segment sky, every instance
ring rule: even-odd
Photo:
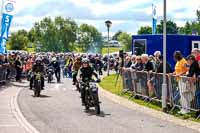
[[[106,33],[105,20],[111,20],[113,24],[111,28],[111,34],[113,34],[120,30],[128,32],[132,34],[136,34],[138,30],[141,26],[152,26],[152,2],[156,5],[157,9],[158,21],[162,20],[163,8],[163,0],[16,0],[17,2],[16,9],[16,13],[13,19],[10,31],[16,31],[22,29],[30,30],[34,23],[41,20],[45,17],[50,17],[54,18],[56,16],[69,17],[75,20],[79,25],[82,23],[86,23],[94,26],[101,32],[105,35]],[[167,15],[168,19],[175,21],[179,26],[184,26],[185,22],[195,20],[196,16],[196,10],[200,8],[200,0],[167,0]]]

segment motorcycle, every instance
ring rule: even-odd
[[[51,67],[50,66],[47,70],[47,77],[48,83],[51,83],[53,80],[54,69]]]
[[[34,90],[34,95],[35,97],[39,97],[41,92],[42,86],[41,77],[41,73],[35,73],[34,76],[34,87],[33,92]]]
[[[100,105],[98,93],[98,88],[96,84],[97,83],[101,82],[99,81],[101,80],[93,81],[89,80],[85,82],[80,82],[81,86],[82,99],[83,97],[85,102],[85,107],[87,111],[88,109],[89,111],[90,107],[94,107],[95,109],[96,114],[100,114]],[[84,92],[85,94],[85,95],[83,94]],[[86,89],[83,89],[84,88]]]

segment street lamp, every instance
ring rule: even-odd
[[[167,62],[166,57],[166,52],[167,36],[166,26],[167,18],[167,14],[166,16],[167,12],[167,5],[166,0],[163,0],[163,5],[164,3],[163,7],[164,11],[163,9],[163,77],[162,92],[162,107],[163,111],[166,111],[167,105],[166,101],[167,97],[167,87],[166,72],[166,60]]]
[[[107,61],[108,59],[107,64],[107,70],[108,68],[107,72],[107,76],[109,76],[110,66],[110,52],[109,39],[110,41],[109,37],[110,27],[112,26],[112,22],[109,20],[105,21],[105,23],[107,28],[108,34],[108,57]]]

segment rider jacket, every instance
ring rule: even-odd
[[[53,62],[48,66],[53,66],[54,70],[56,71],[60,71],[60,63],[56,61],[57,62]]]
[[[80,68],[79,73],[79,77],[82,78],[83,83],[84,82],[88,80],[91,80],[93,75],[97,78],[98,78],[98,75],[95,73],[93,68],[89,66],[90,67],[85,68],[81,67],[83,68]]]
[[[76,61],[73,65],[73,67],[72,68],[74,72],[78,72],[78,70],[79,70],[81,66],[81,62]]]
[[[32,71],[38,73],[44,73],[44,66],[41,64],[34,64],[32,68]]]

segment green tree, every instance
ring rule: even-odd
[[[198,10],[196,11],[197,19],[198,24],[200,24],[200,10]]]
[[[183,34],[190,35],[192,33],[191,24],[187,21],[184,27],[180,27],[179,30],[179,34]]]
[[[145,27],[140,27],[139,31],[138,29],[138,34],[152,34],[152,27],[148,26],[143,26]]]
[[[71,19],[67,18],[65,19],[59,16],[53,20],[49,17],[44,18],[43,20],[35,24],[32,30],[32,35],[33,33],[35,37],[34,41],[39,48],[43,51],[51,51],[60,52],[73,51],[74,44],[76,40],[77,31],[78,27],[76,23]]]
[[[167,21],[167,34],[177,34],[179,31],[179,29],[176,23],[170,20],[171,21]],[[163,32],[163,19],[162,21],[161,19],[160,24],[157,25],[157,33],[162,34]]]
[[[185,25],[185,26],[180,28],[179,33],[188,34],[186,35],[191,35],[193,30],[197,31],[200,35],[200,10],[197,10],[196,13],[197,18],[196,21],[192,21],[191,23],[187,21]]]
[[[131,35],[126,32],[122,32],[118,37],[118,39],[122,45],[123,47],[126,51],[130,51],[131,49],[132,39]]]
[[[11,36],[8,41],[9,48],[12,50],[25,50],[27,48],[29,41],[28,36],[28,32],[24,30],[19,30],[19,31],[12,33],[11,32]]]
[[[118,36],[123,32],[120,30],[117,32],[116,32],[112,38],[114,40],[118,40]]]
[[[79,28],[78,39],[78,46],[82,51],[83,52],[92,52],[96,53],[100,51],[103,46],[102,36],[100,32],[93,26],[86,24],[81,24]]]

